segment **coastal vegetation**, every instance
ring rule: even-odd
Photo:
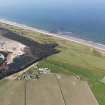
[[[105,105],[105,93],[104,95],[105,89],[105,84],[100,82],[104,77],[105,75],[105,52],[101,51],[100,51],[97,49],[92,48],[84,45],[79,44],[69,41],[58,38],[57,38],[50,36],[44,35],[37,32],[34,32],[27,30],[22,29],[15,27],[2,25],[6,28],[12,31],[21,35],[24,35],[24,37],[30,38],[35,41],[41,44],[44,44],[55,43],[59,46],[56,46],[56,50],[60,52],[54,54],[54,55],[49,56],[44,59],[39,61],[38,67],[45,68],[49,68],[53,73],[57,73],[71,75],[79,76],[82,80],[88,81],[89,84],[92,90],[100,105]]]

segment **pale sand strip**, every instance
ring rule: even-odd
[[[6,24],[21,28],[23,29],[32,31],[42,33],[44,35],[53,36],[54,37],[61,38],[66,40],[71,41],[76,43],[85,45],[99,50],[105,51],[105,45],[99,43],[91,42],[93,41],[88,41],[78,38],[70,36],[65,35],[61,35],[52,33],[46,31],[31,27],[27,26],[23,24],[21,24],[11,21],[9,21],[5,19],[0,19],[0,22]]]

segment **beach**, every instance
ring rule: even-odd
[[[40,33],[43,35],[46,35],[54,37],[59,38],[70,41],[80,44],[88,46],[99,50],[105,51],[105,45],[100,43],[96,43],[92,41],[89,41],[75,37],[71,35],[67,36],[69,35],[64,35],[53,33],[51,33],[47,31],[43,30],[28,26],[23,24],[17,23],[13,21],[11,21],[4,19],[0,19],[0,23],[6,24],[17,27],[23,29],[32,31]]]

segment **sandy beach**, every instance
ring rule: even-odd
[[[89,41],[81,39],[76,37],[64,35],[57,34],[48,32],[48,31],[41,30],[36,28],[27,26],[28,25],[21,24],[11,21],[4,19],[0,19],[0,22],[6,24],[21,28],[23,29],[32,31],[42,33],[44,35],[46,35],[54,37],[61,38],[65,40],[71,41],[76,43],[85,45],[99,50],[105,51],[105,45],[104,44],[96,43],[92,41]]]

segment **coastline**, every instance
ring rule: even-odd
[[[23,24],[17,23],[13,21],[11,21],[4,19],[0,19],[0,23],[7,24],[13,26],[18,27],[22,29],[28,30],[40,33],[44,35],[46,35],[54,37],[59,38],[73,42],[84,45],[90,47],[100,50],[105,51],[105,45],[104,44],[96,43],[92,41],[89,41],[75,37],[71,36],[63,35],[59,34],[51,33],[47,31],[43,30],[28,26]]]

